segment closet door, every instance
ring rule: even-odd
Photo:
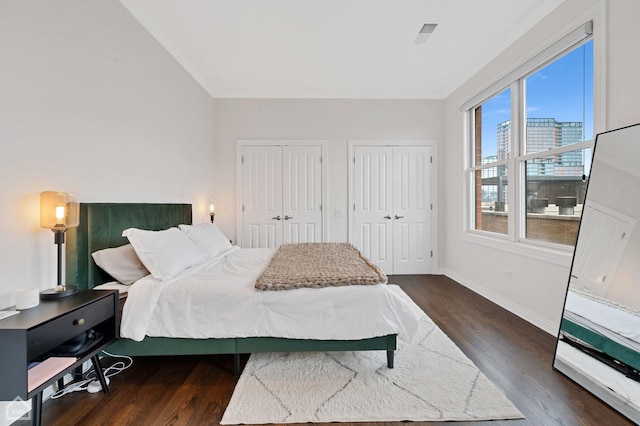
[[[247,248],[269,248],[278,247],[282,242],[282,146],[252,146],[244,148],[242,161],[243,175],[243,210],[242,215],[243,225],[241,246]]]
[[[431,151],[429,147],[421,146],[395,146],[393,150],[393,158],[394,162],[393,171],[393,231],[394,251],[393,274],[423,274],[431,271],[431,187],[430,183],[431,167]]]
[[[389,146],[356,146],[354,152],[354,178],[353,223],[352,242],[363,254],[387,273],[393,273],[393,178],[393,148]]]
[[[238,185],[241,202],[239,237],[241,246],[247,248],[275,248],[284,243],[323,242],[323,173],[322,160],[323,146],[319,144],[278,144],[276,140],[273,144],[265,143],[250,145],[241,145],[239,149],[241,154],[238,166],[241,170]]]
[[[283,146],[283,165],[282,169],[283,181],[283,206],[282,210],[283,230],[282,243],[322,242],[322,173],[321,162],[322,148],[318,146]]]
[[[431,147],[414,144],[412,145],[356,145],[353,149],[354,154],[352,180],[352,218],[351,241],[358,248],[373,262],[382,268],[388,274],[423,274],[432,272],[432,238],[431,231],[432,213],[431,190]]]

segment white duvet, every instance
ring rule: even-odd
[[[397,286],[384,284],[363,286],[359,285],[315,289],[306,288],[278,291],[257,291],[254,286],[257,278],[267,265],[276,249],[245,249],[233,248],[218,258],[191,268],[173,279],[165,281],[156,280],[150,275],[136,282],[130,287],[124,308],[120,335],[140,342],[145,336],[189,338],[277,337],[297,339],[344,340],[369,338],[396,333],[401,340],[410,341],[417,328],[419,313],[407,300],[408,296]]]
[[[640,316],[636,315],[629,311],[616,306],[612,303],[605,300],[597,301],[594,296],[589,296],[583,295],[575,291],[569,291],[567,294],[564,316],[576,323],[583,325],[621,344],[632,348],[637,351],[640,351]]]

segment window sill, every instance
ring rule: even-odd
[[[512,241],[506,236],[502,237],[475,231],[469,231],[462,234],[462,240],[471,243],[507,252],[521,256],[564,267],[570,268],[573,255],[573,247],[568,247],[565,249],[540,245],[530,242]]]

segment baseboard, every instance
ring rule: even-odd
[[[545,319],[523,307],[502,296],[495,293],[484,286],[447,268],[441,268],[440,272],[459,283],[505,309],[553,336],[557,336],[559,325],[551,322]]]

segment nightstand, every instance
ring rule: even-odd
[[[119,324],[118,291],[105,291],[89,290],[79,292],[74,295],[54,300],[42,300],[38,306],[22,311],[18,314],[0,321],[0,401],[24,401],[32,397],[32,409],[31,414],[32,424],[39,425],[42,406],[42,393],[44,389],[90,359],[104,391],[108,393],[108,387],[99,363],[98,354],[119,336]],[[85,334],[92,329],[99,338],[85,344],[79,352],[72,355],[61,353],[60,345],[79,335]],[[40,363],[29,368],[36,362]]]

